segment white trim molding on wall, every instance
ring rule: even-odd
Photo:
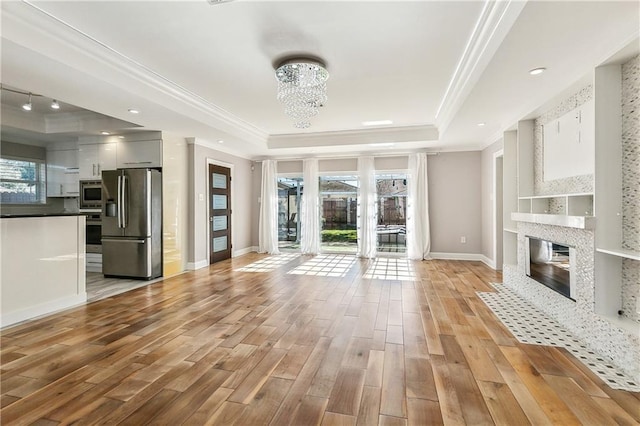
[[[18,323],[27,320],[37,319],[38,317],[51,315],[57,312],[61,311],[85,304],[87,301],[87,292],[82,292],[82,293],[65,297],[47,302],[34,306],[7,313],[3,313],[0,319],[0,327],[4,327]]]
[[[492,268],[497,269],[498,251],[498,237],[502,238],[503,224],[501,220],[499,231],[498,233],[498,223],[497,225],[498,210],[502,210],[502,198],[497,196],[497,169],[498,159],[504,157],[504,149],[495,152],[492,157],[492,189],[491,200],[493,201],[492,206],[492,233],[493,245],[492,252],[493,260],[491,261],[493,265]],[[500,270],[502,269],[502,265],[500,265]],[[501,175],[499,179],[503,179]]]
[[[460,260],[475,261],[479,261],[485,264],[491,268],[495,270],[495,262],[482,254],[476,253],[453,253],[435,252],[431,252],[430,255],[432,259],[445,260]]]
[[[238,257],[252,252],[258,252],[258,247],[256,246],[250,246],[245,248],[233,251],[232,252],[232,258]]]
[[[209,263],[207,259],[206,259],[195,262],[188,262],[186,266],[186,269],[191,271],[203,268],[209,266]]]

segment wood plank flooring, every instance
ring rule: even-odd
[[[488,282],[501,282],[501,276],[478,262],[448,261],[412,262],[415,280],[371,279],[362,278],[372,261],[358,259],[343,277],[295,275],[285,273],[311,259],[302,255],[268,272],[241,272],[236,270],[266,256],[250,254],[1,331],[1,424],[82,424],[361,425],[501,424],[505,425],[640,424],[640,394],[611,389],[564,349],[524,345],[516,341],[476,295],[476,291],[493,291]]]

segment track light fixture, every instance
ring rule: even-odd
[[[28,96],[27,102],[21,105],[21,108],[26,111],[32,111],[33,107],[32,98],[37,97],[47,98],[40,94],[25,91],[8,87],[0,83],[0,90],[9,92],[14,93],[20,95]],[[50,105],[51,109],[59,110],[61,107],[57,99],[53,99]],[[15,101],[10,102],[14,105],[16,104],[12,102],[18,102],[14,100]],[[39,104],[35,106],[39,106]]]
[[[33,94],[29,93],[28,98],[28,102],[22,105],[22,108],[27,111],[31,111],[32,109],[32,95]]]

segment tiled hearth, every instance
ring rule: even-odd
[[[571,333],[567,329],[525,300],[512,290],[502,284],[494,284],[495,292],[478,292],[479,296],[516,338],[521,343],[547,346],[564,347],[606,383],[612,388],[636,392],[640,392],[640,386],[635,380],[615,366],[611,361],[592,350],[583,342]]]
[[[504,287],[530,303],[582,342],[579,344],[589,351],[599,354],[602,360],[611,360],[609,364],[620,369],[627,376],[622,382],[633,383],[635,387],[640,381],[640,336],[632,329],[617,325],[615,320],[596,314],[595,281],[594,232],[589,230],[522,222],[518,222],[518,252],[517,265],[505,265],[503,271]],[[561,295],[525,275],[525,236],[531,236],[570,246],[575,248],[576,260],[572,270],[576,284],[575,302]],[[609,361],[601,362],[596,358],[589,361],[595,365],[594,373],[602,375],[598,372],[611,370],[606,366]],[[519,333],[531,343],[536,341],[539,333]],[[542,335],[542,340],[547,344],[554,339],[548,340]],[[499,292],[501,296],[507,297],[509,293]],[[517,316],[521,313],[514,307]]]

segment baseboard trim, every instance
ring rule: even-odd
[[[435,259],[448,260],[458,260],[479,261],[484,263],[488,266],[494,268],[494,263],[492,260],[481,254],[475,253],[454,253],[434,252],[430,253],[431,258]]]
[[[494,260],[489,258],[488,257],[484,255],[480,255],[480,261],[482,262],[489,267],[495,270],[496,270],[496,264]]]
[[[243,249],[237,250],[233,252],[233,256],[231,257],[237,257],[253,252],[257,252],[258,248],[257,246],[250,246]]]
[[[187,271],[188,270],[195,270],[203,268],[208,266],[210,263],[206,260],[201,260],[197,262],[188,262],[186,266]]]
[[[87,300],[87,292],[65,297],[37,305],[1,315],[0,320],[0,326],[2,328],[28,320],[34,319],[80,305],[85,304]]]

